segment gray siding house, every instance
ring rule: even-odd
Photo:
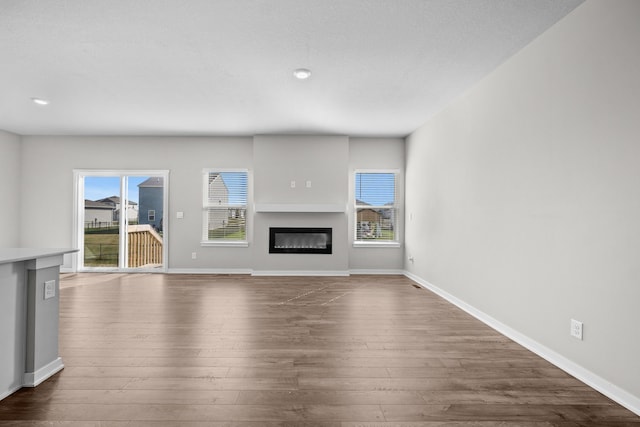
[[[158,231],[162,231],[163,223],[163,205],[164,181],[162,177],[151,177],[138,185],[139,189],[139,224],[148,224]]]
[[[85,200],[84,202],[85,228],[93,228],[109,226],[114,222],[114,213],[115,209],[114,205],[97,201]]]

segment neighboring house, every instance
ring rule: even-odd
[[[114,221],[120,221],[121,203],[120,196],[112,196],[104,199],[97,200],[97,202],[105,203],[113,205],[115,207],[114,214]],[[129,200],[127,210],[127,221],[130,223],[136,223],[138,220],[138,203]]]
[[[362,209],[362,208],[358,210],[357,217],[358,222],[362,222],[377,223],[381,222],[382,217],[380,213],[373,209]]]
[[[364,222],[377,223],[381,221],[382,215],[378,210],[372,209],[367,208],[362,206],[369,206],[369,204],[361,200],[356,199],[356,206],[358,206],[357,213],[357,219],[358,223]]]
[[[382,217],[380,213],[373,209],[366,209],[359,208],[357,214],[357,239],[362,239],[379,237],[381,231],[382,221]]]
[[[161,177],[151,177],[137,185],[139,188],[139,209],[138,211],[139,217],[138,224],[149,224],[158,231],[162,231],[163,225],[163,215],[164,179]]]
[[[225,227],[228,223],[228,219],[231,217],[238,217],[242,216],[234,209],[230,211],[228,207],[229,199],[229,194],[228,189],[221,175],[216,173],[209,174],[208,193],[208,200],[209,204],[208,215],[208,230],[213,230]],[[215,208],[218,205],[222,207],[219,209]]]
[[[374,209],[361,207],[369,204],[360,200],[356,200],[357,207],[357,213],[356,217],[357,225],[357,239],[372,238],[376,237],[380,233],[383,216],[379,211]]]
[[[111,226],[114,220],[114,213],[115,207],[111,204],[97,201],[85,200],[84,203],[85,228],[92,228]]]

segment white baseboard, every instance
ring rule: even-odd
[[[191,269],[177,268],[172,268],[167,271],[168,274],[230,274],[260,276],[338,276],[361,275],[404,275],[404,270],[388,269],[389,270],[377,269],[354,269],[347,271],[319,271],[315,270],[311,271],[307,270],[263,270],[241,269],[213,269],[195,268]]]
[[[24,373],[23,380],[23,387],[35,387],[44,381],[64,368],[64,365],[61,358],[59,357],[43,367],[39,369],[34,372],[28,372]]]
[[[166,274],[191,274],[232,275],[274,276],[338,276],[361,275],[405,275],[405,271],[400,269],[353,269],[346,271],[327,271],[323,270],[319,271],[295,270],[266,270],[210,268],[170,268],[166,270]],[[60,270],[61,273],[78,273],[71,269]],[[137,271],[113,271],[124,273],[140,273]],[[165,273],[153,270],[154,273]],[[141,273],[148,273],[147,270]]]
[[[22,385],[21,385],[9,389],[1,393],[0,394],[0,401],[1,401],[10,395],[22,388]]]
[[[382,269],[353,269],[348,272],[352,275],[404,275],[404,270],[386,269],[388,270]]]
[[[222,275],[220,274],[229,275],[251,275],[253,270],[249,269],[221,269],[199,268],[183,269],[185,268],[171,268],[167,270],[167,274],[207,274]]]
[[[517,331],[479,310],[423,279],[405,270],[404,275],[417,283],[421,286],[433,292],[492,328],[526,348],[589,386],[638,415],[640,415],[640,399],[608,381],[554,351]]]
[[[253,271],[252,274],[254,276],[349,276],[349,271],[325,271],[327,270],[318,271],[292,270],[265,270],[261,271]]]

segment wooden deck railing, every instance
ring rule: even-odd
[[[132,268],[139,267],[154,267],[162,265],[163,261],[163,241],[161,236],[148,224],[140,225],[129,225],[127,230],[128,234],[128,267]]]

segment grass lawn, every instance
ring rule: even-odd
[[[118,267],[119,243],[119,234],[85,234],[84,239],[84,265],[94,267],[98,266],[111,267]]]
[[[245,231],[241,230],[226,228],[219,228],[214,230],[209,230],[209,239],[218,239],[239,240],[245,240]]]
[[[392,230],[388,230],[384,229],[380,231],[380,236],[363,237],[360,239],[365,240],[369,240],[374,241],[378,240],[383,241],[393,241],[395,236],[394,235],[394,231]]]
[[[244,240],[246,237],[246,230],[244,222],[237,219],[229,219],[229,226],[223,227],[208,231],[208,235],[209,239],[217,239],[240,240]]]

